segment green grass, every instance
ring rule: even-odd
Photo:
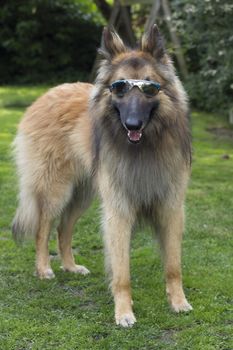
[[[93,272],[88,276],[79,276],[61,272],[56,253],[56,237],[52,235],[50,251],[53,256],[52,264],[57,277],[51,281],[41,281],[34,277],[34,246],[31,241],[22,248],[16,246],[11,237],[10,226],[16,206],[17,180],[10,153],[10,145],[16,131],[16,126],[26,106],[46,88],[7,88],[1,87],[0,92],[0,256],[0,350],[17,349],[57,349],[66,350],[79,349],[121,349],[147,349],[193,349],[198,350],[233,349],[233,213],[233,142],[226,139],[218,138],[205,130],[210,127],[226,126],[224,120],[217,116],[197,112],[193,113],[193,128],[194,156],[192,176],[188,192],[186,206],[186,232],[183,245],[183,276],[186,293],[194,308],[192,313],[176,315],[171,312],[166,301],[162,267],[158,250],[153,248],[151,236],[143,230],[134,237],[132,252],[132,279],[134,307],[138,322],[132,329],[122,329],[114,325],[113,303],[105,278],[103,264],[103,249],[99,223],[99,204],[95,203],[77,225],[73,245],[75,253],[81,264],[85,264]],[[222,159],[223,154],[229,154],[229,159]]]

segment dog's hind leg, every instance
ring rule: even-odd
[[[82,196],[80,192],[77,198],[73,198],[67,206],[62,214],[60,223],[57,229],[58,233],[58,243],[60,255],[62,262],[62,266],[63,270],[71,272],[78,273],[85,275],[89,273],[89,270],[84,266],[80,265],[76,265],[72,250],[72,235],[75,223],[83,213],[89,206],[91,201],[91,196],[87,196],[87,197],[83,203],[83,198],[79,198],[79,195]],[[85,191],[88,193],[88,190]]]
[[[160,243],[164,262],[166,285],[166,291],[171,308],[176,312],[192,310],[192,306],[187,302],[183,289],[182,284],[181,261],[181,248],[183,231],[184,221],[184,213],[183,206],[174,209],[165,207],[160,210],[158,217],[158,230]]]
[[[39,226],[38,230],[36,234],[36,271],[39,278],[44,279],[50,279],[54,277],[56,277],[55,276],[51,268],[50,263],[48,244],[49,240],[49,234],[51,229],[52,223],[52,219],[44,213],[42,212],[40,216],[39,225]]]

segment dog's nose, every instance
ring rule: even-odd
[[[126,128],[129,130],[140,130],[142,126],[143,122],[140,120],[132,118],[128,118],[125,123]]]

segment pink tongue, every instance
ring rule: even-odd
[[[131,130],[132,131],[128,131],[128,136],[131,142],[132,141],[136,142],[139,141],[141,139],[142,133],[141,131],[137,131]]]

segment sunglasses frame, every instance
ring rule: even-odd
[[[114,87],[113,85],[117,83],[125,83],[127,88],[125,92],[123,92],[121,97],[122,97],[127,93],[134,87],[138,87],[140,91],[144,94],[149,97],[152,97],[158,94],[161,88],[161,85],[157,82],[149,80],[145,80],[127,79],[123,79],[121,80],[117,80],[112,83],[111,84],[109,87],[110,92],[114,93]],[[152,95],[145,92],[144,92],[142,87],[145,85],[153,85],[157,91],[158,92]],[[118,95],[117,93],[114,94]]]

